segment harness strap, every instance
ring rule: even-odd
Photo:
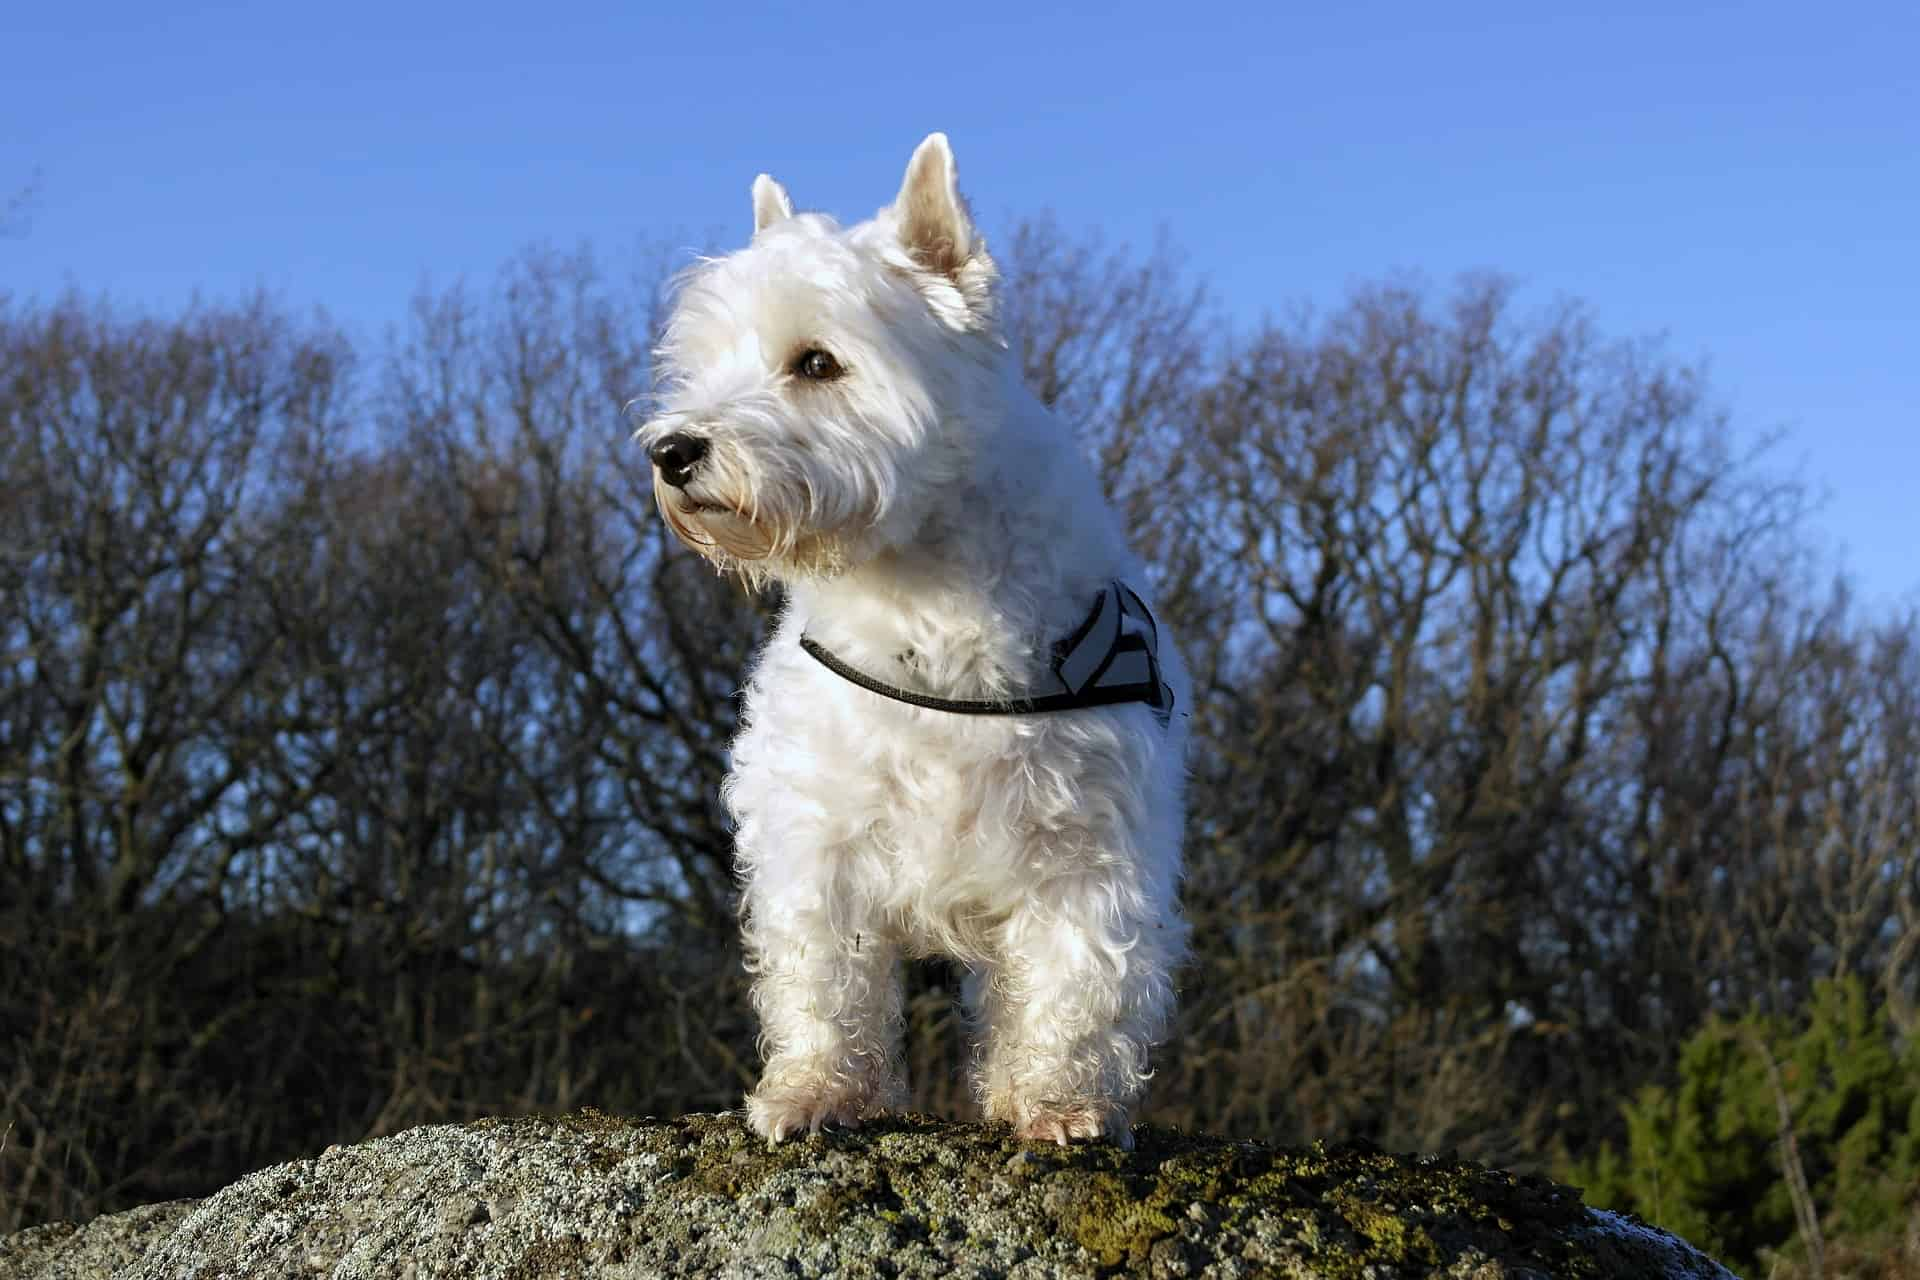
[[[1085,622],[1053,647],[1053,670],[1058,690],[1002,699],[955,699],[903,689],[880,680],[849,665],[807,635],[800,636],[800,648],[836,675],[875,694],[916,707],[966,715],[1013,715],[1038,714],[1140,701],[1153,708],[1163,727],[1170,719],[1175,697],[1162,676],[1157,656],[1158,632],[1153,615],[1136,593],[1117,580],[1103,588]],[[1141,628],[1129,632],[1123,624],[1128,617],[1139,621]]]

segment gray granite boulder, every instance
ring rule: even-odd
[[[1678,1239],[1626,1217],[1586,1209],[1575,1190],[1453,1159],[1396,1157],[1362,1145],[1287,1150],[1145,1126],[1133,1152],[1015,1142],[1005,1129],[906,1117],[768,1148],[733,1114],[639,1121],[586,1113],[425,1127],[256,1172],[206,1199],[112,1214],[82,1228],[46,1226],[0,1239],[0,1277],[118,1277],[154,1280],[224,1277],[396,1278],[954,1276],[1034,1280],[1044,1277],[1473,1277],[1728,1277],[1728,1272]]]
[[[83,1226],[67,1223],[49,1224],[0,1237],[0,1278],[33,1277],[37,1280],[98,1280],[141,1261],[159,1242],[164,1241],[183,1218],[201,1202],[182,1200],[149,1205],[97,1218]]]

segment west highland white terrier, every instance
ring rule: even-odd
[[[747,1105],[751,1126],[772,1142],[903,1106],[901,954],[945,954],[966,966],[963,994],[979,1035],[972,1080],[986,1114],[1028,1139],[1132,1142],[1130,1112],[1145,1090],[1149,1046],[1165,1032],[1187,930],[1177,911],[1188,687],[1184,665],[1144,599],[1146,580],[1072,435],[1028,391],[996,320],[997,270],[963,203],[947,138],[936,132],[915,150],[895,202],[848,230],[819,213],[795,213],[784,187],[764,174],[752,186],[755,231],[748,248],[695,266],[681,283],[660,349],[660,412],[637,433],[650,452],[657,505],[676,536],[724,570],[783,588],[785,606],[751,673],[723,797],[736,826],[745,938],[765,1066]]]

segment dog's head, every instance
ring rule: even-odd
[[[1009,368],[993,312],[997,272],[957,190],[955,162],[945,136],[936,132],[914,151],[897,198],[872,219],[846,230],[821,214],[795,214],[784,187],[764,174],[753,183],[754,236],[746,249],[697,265],[682,280],[659,352],[659,412],[636,433],[653,463],[654,496],[667,523],[683,541],[721,566],[757,579],[839,571],[913,538],[937,504],[961,482],[1001,418]]]

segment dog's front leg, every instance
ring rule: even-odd
[[[1172,1004],[1171,970],[1179,955],[1180,933],[1167,927],[1171,911],[1113,914],[1107,904],[1127,896],[1106,893],[1098,876],[1060,881],[1045,887],[996,932],[997,955],[971,985],[985,1038],[975,1084],[988,1117],[1013,1124],[1018,1137],[1061,1143],[1101,1137],[1127,1149],[1133,1146],[1131,1115],[1148,1079],[1148,1051],[1162,1032]]]
[[[784,893],[758,892],[749,884],[746,940],[753,977],[753,1002],[761,1020],[762,1078],[748,1100],[748,1118],[755,1131],[773,1142],[828,1126],[855,1126],[868,1117],[905,1105],[900,1047],[903,1019],[897,943],[865,919],[845,895],[806,892],[804,886],[786,885]]]

